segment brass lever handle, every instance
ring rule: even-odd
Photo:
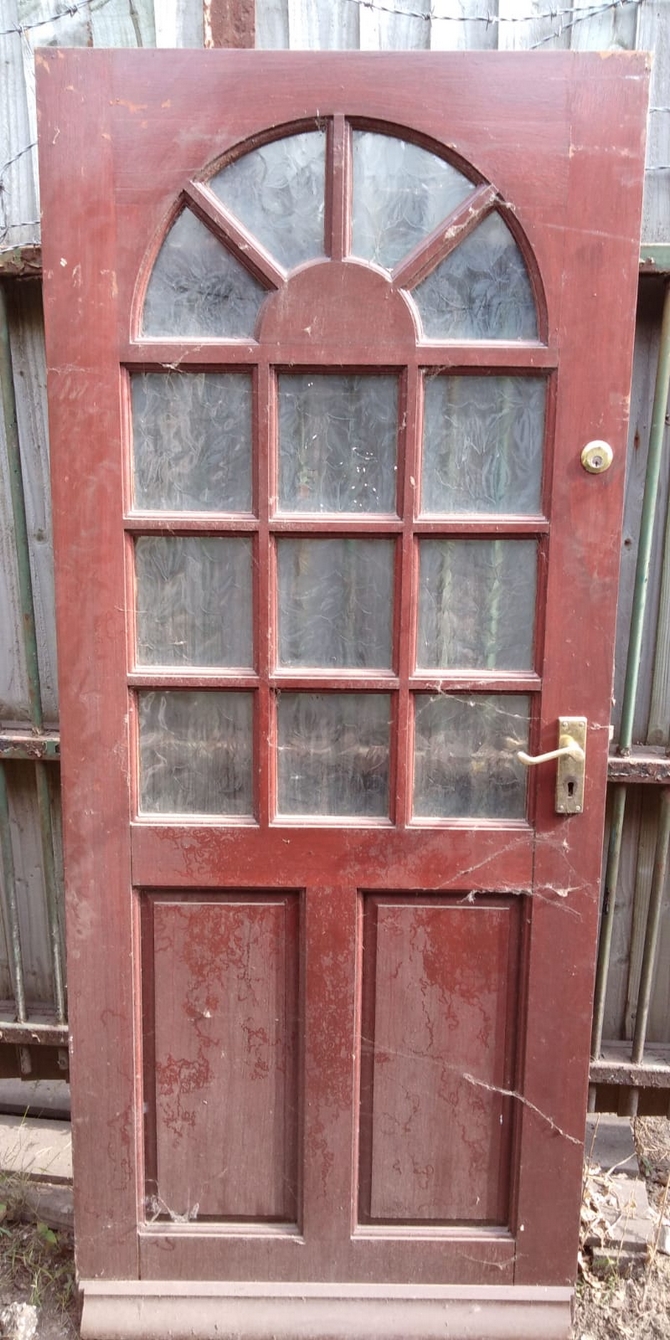
[[[587,733],[587,722],[585,717],[560,717],[558,723],[558,748],[543,754],[533,756],[522,750],[516,752],[516,759],[526,767],[533,767],[546,762],[557,760],[555,799],[555,811],[560,814],[579,814],[583,811]]]
[[[559,747],[552,751],[536,756],[531,756],[522,750],[518,751],[516,757],[523,765],[529,767],[564,757],[570,758],[576,762],[583,763],[585,756],[585,750],[574,737],[568,734],[561,734],[559,738]]]

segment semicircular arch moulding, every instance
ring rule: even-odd
[[[334,145],[334,120],[304,122],[239,146],[189,181],[144,260],[136,291],[134,328],[142,339],[254,340],[266,296],[291,281],[293,271],[339,256],[379,271],[409,302],[421,342],[546,341],[547,317],[544,289],[532,247],[514,211],[474,168],[440,145],[428,145],[409,130],[340,120],[340,145]],[[340,238],[334,241],[334,196],[344,185],[344,206],[340,211]]]

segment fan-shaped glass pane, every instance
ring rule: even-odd
[[[537,323],[534,299],[524,259],[513,237],[500,215],[493,212],[414,289],[413,296],[420,313],[424,334],[432,339],[487,340],[531,340],[537,338]]]
[[[353,228],[352,253],[391,269],[423,239],[473,191],[473,184],[444,160],[410,142],[391,136],[356,130],[353,137]]]
[[[166,236],[153,268],[145,299],[142,328],[143,336],[171,338],[182,337],[238,338],[252,337],[257,316],[266,292],[247,270],[189,210],[184,209]]]
[[[209,181],[209,186],[222,202],[283,266],[291,268],[307,260],[324,254],[325,166],[325,131],[310,131],[274,141],[252,151],[226,167]]]
[[[427,380],[425,390],[422,480],[422,512],[427,514],[484,513],[540,514],[546,389],[545,379],[535,376],[436,376]]]

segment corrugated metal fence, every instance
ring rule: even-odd
[[[58,717],[45,375],[39,268],[39,215],[33,58],[37,45],[148,46],[255,45],[262,48],[419,49],[646,49],[654,52],[638,320],[620,598],[612,776],[612,819],[594,1037],[593,1103],[630,1110],[668,1111],[670,1100],[670,904],[667,875],[670,811],[670,541],[667,381],[670,370],[670,301],[664,301],[670,264],[670,0],[617,0],[589,5],[549,0],[255,0],[108,0],[1,0],[0,19],[0,368],[3,415],[0,419],[0,759],[0,1073],[49,1074],[67,1067],[58,774]],[[616,757],[620,737],[626,757]]]

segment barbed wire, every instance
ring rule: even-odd
[[[442,14],[431,4],[426,10],[416,10],[380,3],[380,0],[345,0],[359,8],[392,15],[402,18],[412,18],[429,23],[479,23],[489,27],[507,24],[532,23],[570,19],[570,23],[560,24],[558,30],[542,41],[552,40],[579,22],[583,22],[615,9],[640,7],[647,0],[613,0],[577,8],[554,5],[542,12],[530,12],[526,14]],[[1,31],[0,36],[23,35],[68,17],[75,17],[82,10],[102,9],[111,0],[79,0],[50,15],[28,24],[17,24]]]

